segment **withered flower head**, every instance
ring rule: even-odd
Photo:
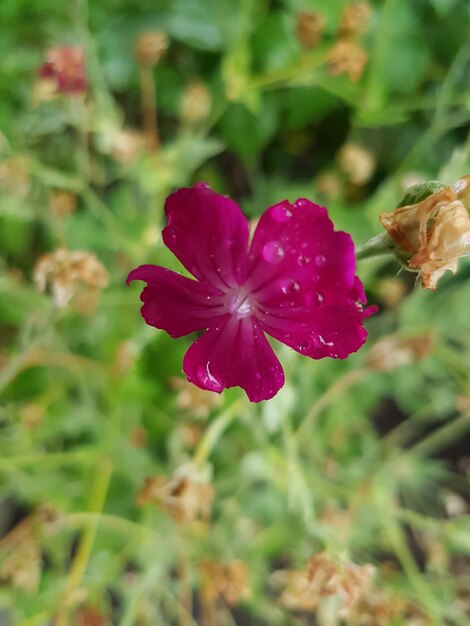
[[[50,203],[51,212],[54,217],[61,218],[66,218],[74,213],[78,204],[77,196],[69,191],[58,189],[53,191]]]
[[[287,583],[280,600],[283,605],[293,610],[299,610],[311,612],[315,611],[322,598],[328,596],[338,596],[341,606],[338,613],[342,616],[348,615],[350,611],[358,602],[367,589],[374,569],[372,565],[368,564],[360,566],[348,561],[338,561],[330,559],[325,553],[318,553],[310,559],[306,570],[282,572]]]
[[[340,37],[348,37],[358,35],[365,31],[369,23],[372,12],[371,6],[366,2],[355,2],[345,6],[341,15],[340,22]]]
[[[353,41],[345,39],[339,39],[330,50],[328,59],[329,71],[331,75],[335,76],[343,73],[347,74],[351,82],[356,82],[361,78],[368,59],[368,54],[359,44]]]
[[[65,308],[73,298],[79,311],[84,313],[91,312],[82,306],[88,302],[95,306],[99,291],[107,286],[109,282],[108,272],[98,260],[94,254],[84,251],[70,251],[64,248],[59,248],[54,252],[45,254],[38,260],[34,272],[34,279],[39,290],[43,292],[50,288],[55,306],[59,309]]]
[[[301,45],[306,50],[311,50],[319,43],[325,28],[325,19],[319,14],[312,11],[302,11],[297,14],[296,32],[297,38]]]
[[[214,493],[213,488],[194,466],[188,464],[179,468],[171,478],[163,476],[148,477],[138,495],[138,501],[140,505],[151,503],[159,505],[177,521],[181,523],[190,523],[197,519],[205,520],[209,518]]]
[[[199,81],[188,84],[184,92],[181,107],[181,117],[183,121],[189,124],[197,124],[206,120],[211,110],[212,102],[209,90],[204,83]]]
[[[148,31],[140,34],[137,39],[136,46],[136,55],[138,63],[142,65],[152,66],[157,64],[164,55],[168,47],[168,37],[163,31]]]
[[[455,274],[457,270],[458,258],[470,254],[470,218],[466,206],[470,198],[470,176],[466,176],[449,187],[443,187],[417,203],[401,206],[391,212],[384,212],[379,217],[381,223],[406,260],[409,268],[419,270],[423,287],[435,290],[440,277],[448,270]]]
[[[426,333],[413,337],[401,337],[398,335],[392,335],[384,337],[377,342],[368,353],[366,361],[366,367],[371,370],[376,371],[389,371],[404,365],[412,364],[428,355],[432,349],[434,341],[431,333]]]
[[[249,596],[249,589],[247,581],[247,568],[245,563],[241,560],[235,559],[225,564],[221,564],[213,561],[205,561],[200,564],[200,570],[205,593],[214,599],[218,597],[223,598],[228,605],[232,606]]]
[[[374,155],[366,148],[360,144],[353,142],[349,142],[342,146],[338,153],[338,161],[341,168],[345,173],[351,182],[356,185],[363,185],[369,181],[375,171],[376,165],[376,161]]]

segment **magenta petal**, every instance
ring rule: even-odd
[[[199,184],[192,188],[184,188],[169,196],[165,205],[165,211],[169,222],[163,233],[164,243],[196,278],[206,281],[219,289],[223,290],[241,283],[246,272],[246,255],[249,231],[247,221],[237,204],[229,198],[216,193],[205,185]]]
[[[262,327],[265,332],[303,355],[316,359],[327,357],[343,359],[359,349],[363,344],[367,336],[367,332],[363,326],[364,312],[352,304],[322,306],[309,313],[305,311],[293,311],[282,317],[274,315],[264,315],[262,319]]]
[[[227,314],[220,293],[211,286],[207,284],[191,280],[168,269],[152,265],[143,265],[130,272],[127,281],[128,285],[132,280],[141,280],[148,283],[142,292],[141,299],[144,304],[141,310],[142,315],[147,324],[166,331],[172,337],[180,337],[195,331],[206,329],[212,325],[217,324],[220,317]]]
[[[284,384],[284,376],[282,367],[257,322],[249,318],[239,320],[227,316],[224,325],[219,328],[211,328],[190,346],[184,358],[183,369],[189,381],[201,388],[219,393],[225,388],[240,386],[245,390],[250,401],[257,402],[273,397]]]
[[[256,229],[249,255],[249,266],[247,284],[259,302],[269,307],[277,308],[292,307],[311,307],[315,302],[327,304],[344,303],[345,296],[355,285],[355,268],[354,245],[349,235],[341,231],[335,231],[326,209],[304,199],[300,199],[292,205],[285,201],[268,209],[261,218]]]

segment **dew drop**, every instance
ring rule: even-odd
[[[197,369],[197,377],[199,381],[203,387],[212,391],[220,392],[223,388],[223,384],[214,376],[210,369],[210,363],[209,361],[204,365],[199,365]]]
[[[258,380],[262,379],[261,378],[261,374],[258,372],[255,373],[255,378]]]
[[[318,266],[322,266],[324,265],[326,261],[326,257],[323,255],[317,255],[315,258],[315,264]]]
[[[263,257],[268,263],[273,264],[277,264],[281,262],[285,255],[284,249],[278,241],[268,241],[264,246],[262,252]]]
[[[281,205],[277,205],[272,209],[270,214],[273,220],[279,223],[285,223],[289,221],[293,214],[292,210],[289,208]]]
[[[301,352],[306,352],[309,348],[310,347],[312,342],[311,342],[310,338],[307,338],[299,343],[297,347],[297,349]]]
[[[282,293],[286,295],[292,295],[300,291],[300,286],[299,282],[294,279],[283,279],[279,282],[280,288]]]
[[[317,304],[319,304],[323,303],[324,298],[322,294],[320,292],[316,292],[315,295],[315,300]]]
[[[307,256],[301,255],[299,255],[297,261],[299,266],[302,267],[306,266],[307,265],[311,262],[311,258]]]

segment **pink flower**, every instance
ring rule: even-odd
[[[39,77],[53,81],[57,93],[77,94],[84,93],[88,85],[85,66],[85,57],[83,48],[79,46],[62,46],[52,48],[47,51],[46,60],[39,71]]]
[[[365,296],[361,282],[355,275],[354,245],[349,234],[335,230],[325,208],[301,198],[293,204],[283,201],[267,209],[260,219],[250,246],[248,223],[237,204],[227,197],[217,194],[203,183],[191,188],[182,188],[167,198],[165,209],[169,223],[163,231],[163,242],[197,280],[190,279],[160,266],[142,265],[129,274],[127,281],[141,280],[147,283],[141,295],[143,317],[148,324],[164,330],[172,337],[180,337],[196,331],[205,331],[190,347],[184,356],[183,369],[189,381],[201,388],[219,393],[225,388],[241,386],[252,402],[272,398],[284,384],[283,370],[265,335],[270,335],[300,353],[315,359],[330,357],[343,359],[360,348],[368,335],[362,322],[374,309],[364,310]]]

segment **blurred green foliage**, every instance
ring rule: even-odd
[[[326,205],[335,224],[361,244],[379,230],[378,214],[396,207],[408,185],[431,178],[451,183],[470,171],[469,6],[465,0],[377,0],[357,42],[368,53],[365,71],[357,82],[333,73],[328,62],[348,0],[77,0],[2,0],[0,7],[0,395],[0,623],[13,626],[73,626],[188,624],[340,624],[389,626],[468,623],[468,433],[470,386],[469,264],[463,258],[457,276],[444,276],[437,292],[424,291],[393,262],[375,261],[358,267],[371,303],[379,303],[380,313],[370,320],[368,345],[346,361],[310,361],[277,345],[288,383],[274,399],[259,406],[249,405],[235,389],[224,393],[219,405],[183,386],[181,361],[190,339],[175,340],[145,326],[139,315],[138,287],[125,288],[127,271],[143,262],[181,269],[161,242],[163,200],[174,188],[200,180],[235,198],[254,220],[273,202],[305,196]],[[313,618],[297,607],[285,608],[273,571],[302,569],[315,552],[325,552],[331,560],[375,564],[374,586],[358,612],[340,612],[341,594],[321,599]],[[111,284],[82,308],[75,298],[58,310],[50,290],[40,294],[35,283],[40,258],[59,248],[94,253],[109,274]],[[210,480],[215,492],[210,519],[181,525],[156,503],[138,504],[146,476],[170,476],[180,467]],[[37,77],[48,48],[68,44],[84,47],[89,87],[86,95],[50,95]],[[202,562],[229,563],[236,559],[246,563],[249,593],[234,608],[220,598],[208,600],[210,584],[201,572]],[[380,338],[391,334],[401,337],[433,337],[421,359],[398,367],[370,367],[371,354]],[[149,69],[138,64],[135,51],[140,35],[158,30],[168,35],[168,51]],[[326,21],[320,43],[305,51],[297,38],[299,12],[314,11]],[[156,104],[142,97],[148,76],[155,92],[161,148],[148,150],[144,108]],[[353,145],[352,162],[341,157],[343,147]],[[185,99],[195,82],[199,85],[185,111]]]

